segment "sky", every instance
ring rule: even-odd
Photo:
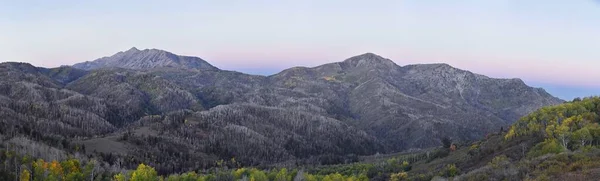
[[[27,62],[37,66],[54,67],[92,60],[134,47],[141,49],[154,48],[166,50],[181,55],[197,56],[222,69],[267,75],[295,66],[315,66],[326,63],[338,62],[355,55],[371,52],[393,60],[399,65],[426,63],[447,63],[455,67],[497,78],[522,78],[529,86],[542,87],[552,94],[566,100],[581,97],[600,94],[600,0],[594,0],[413,0],[297,0],[200,0],[188,1],[178,0],[162,1],[91,0],[87,1],[71,0],[32,0],[24,1],[0,0],[0,61]]]

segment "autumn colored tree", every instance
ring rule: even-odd
[[[286,168],[282,168],[277,174],[275,178],[275,181],[291,181],[291,176],[289,176]]]
[[[194,181],[198,180],[198,175],[194,172],[187,172],[189,173],[185,173],[181,175],[180,180],[181,181]]]
[[[242,177],[247,175],[249,171],[248,169],[244,168],[238,168],[240,169],[236,169],[234,172],[234,175],[235,179],[242,179]]]
[[[449,177],[453,177],[458,176],[459,172],[460,174],[460,169],[453,164],[448,164],[450,165],[447,165],[442,174],[444,176]]]
[[[48,179],[53,180],[63,180],[64,176],[64,171],[61,165],[58,161],[54,160],[49,165],[49,169],[48,167],[49,172]]]
[[[39,159],[32,164],[33,168],[33,180],[36,181],[44,181],[46,178],[46,174],[48,166],[48,163],[41,159]]]
[[[452,144],[449,149],[450,149],[451,153],[452,152],[456,151],[457,147],[455,144]]]
[[[330,174],[326,176],[321,180],[323,181],[345,181],[344,176],[340,175],[342,174],[336,173],[334,174]]]
[[[69,173],[74,172],[81,172],[81,166],[79,161],[75,159],[70,159],[63,161],[60,163],[65,172]]]
[[[250,172],[250,181],[268,181],[268,178],[266,174],[262,171],[256,169],[252,169]]]
[[[160,179],[159,178],[155,169],[149,166],[143,165],[145,164],[140,164],[138,167],[132,174],[130,181],[157,181]]]
[[[390,177],[390,181],[403,181],[408,179],[408,173],[404,172],[399,172],[401,173],[391,174]]]
[[[22,171],[19,177],[20,179],[20,181],[30,181],[31,177],[31,174],[28,169],[22,169]]]
[[[115,175],[114,174],[113,179],[115,181],[126,181],[127,179],[127,178],[124,174],[120,173]]]
[[[410,165],[408,161],[403,161],[402,164],[402,169],[405,171],[409,171],[411,169]]]

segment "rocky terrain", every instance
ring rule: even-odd
[[[541,89],[529,87],[519,79],[496,79],[454,68],[446,64],[427,64],[399,66],[390,60],[371,53],[355,56],[341,62],[327,64],[316,67],[295,67],[270,76],[250,75],[216,68],[200,58],[176,55],[162,50],[140,50],[133,48],[127,51],[70,67],[41,68],[22,63],[0,63],[0,129],[4,144],[12,144],[25,152],[32,145],[20,140],[30,140],[38,146],[62,150],[51,155],[39,153],[39,157],[54,159],[75,152],[97,157],[108,163],[130,168],[142,162],[151,164],[161,173],[172,173],[214,166],[216,160],[235,158],[243,165],[263,165],[287,163],[309,163],[328,164],[350,162],[358,155],[369,155],[440,146],[442,138],[448,137],[456,141],[476,140],[491,132],[505,129],[519,118],[541,107],[564,102]]]
[[[141,69],[147,69],[164,67],[187,68],[191,68],[205,70],[219,70],[205,61],[197,57],[181,56],[165,51],[154,49],[150,49],[140,50],[134,47],[124,52],[120,52],[110,57],[105,57],[92,61],[90,61],[76,64],[72,66],[79,69],[88,70],[110,67],[115,67],[140,70]]]

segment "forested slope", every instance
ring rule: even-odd
[[[243,166],[283,166],[334,164],[354,162],[361,156],[431,148],[442,144],[442,138],[450,138],[458,142],[476,140],[511,124],[518,118],[543,106],[553,105],[563,102],[540,89],[530,87],[518,79],[496,79],[458,69],[445,64],[433,64],[400,66],[390,60],[371,53],[355,56],[343,61],[315,67],[294,67],[270,76],[251,75],[219,69],[198,58],[177,55],[161,50],[131,50],[82,64],[86,70],[66,66],[52,69],[42,68],[23,63],[0,63],[0,131],[3,147],[16,153],[49,160],[62,160],[71,155],[94,158],[108,170],[134,169],[142,162],[154,167],[159,174],[175,173],[217,167],[216,161],[234,158]]]

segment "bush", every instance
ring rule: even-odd
[[[480,146],[479,143],[473,143],[469,148],[468,154],[472,156],[476,155],[478,154],[480,150]]]
[[[446,166],[442,172],[442,174],[440,175],[447,177],[454,177],[459,175],[460,171],[460,169],[453,164],[450,164]]]
[[[556,139],[546,139],[545,141],[540,143],[533,147],[529,153],[528,153],[530,157],[537,157],[543,155],[552,153],[556,154],[560,153],[564,151],[564,148],[560,145]]]
[[[391,174],[390,179],[390,181],[403,181],[408,179],[408,173],[404,172],[399,172],[401,173]]]
[[[496,156],[496,157],[492,159],[492,161],[488,163],[488,167],[489,166],[495,169],[499,169],[500,168],[508,163],[509,163],[509,161],[508,157],[504,155],[499,155],[501,156]]]
[[[552,157],[552,160],[557,160],[555,161],[566,163],[570,162],[570,160],[569,156],[565,153],[560,153],[562,154],[558,154]]]
[[[537,166],[537,170],[543,173],[543,174],[552,175],[560,174],[566,172],[566,163],[554,160],[548,160],[543,162]]]

